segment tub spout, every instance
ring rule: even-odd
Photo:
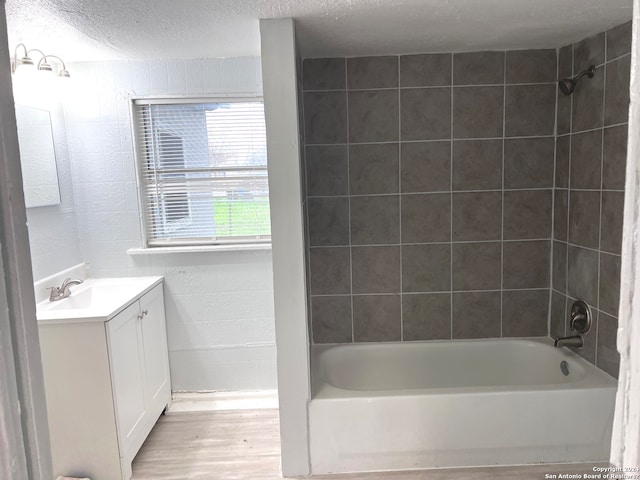
[[[572,335],[574,336],[559,337],[555,339],[554,344],[555,347],[559,348],[564,346],[582,348],[584,343],[582,335]]]

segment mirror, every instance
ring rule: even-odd
[[[26,208],[56,205],[61,203],[50,113],[48,111],[16,104],[16,115],[25,200]]]

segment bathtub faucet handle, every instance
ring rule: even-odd
[[[580,334],[584,334],[588,333],[591,327],[592,320],[590,308],[588,304],[582,300],[578,300],[571,306],[570,323],[570,328]]]
[[[584,343],[583,335],[590,331],[592,320],[591,311],[589,305],[585,302],[580,299],[573,303],[570,313],[570,329],[578,334],[562,337],[554,338],[554,346],[559,348],[563,346],[567,346],[577,348],[583,347]]]
[[[573,330],[580,331],[585,329],[587,322],[587,316],[579,313],[572,317],[571,322],[571,329]]]

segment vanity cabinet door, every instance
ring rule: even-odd
[[[166,406],[170,398],[171,393],[164,305],[163,290],[161,283],[140,299],[142,344],[145,373],[145,394],[146,408],[155,418]]]
[[[144,365],[139,342],[140,334],[139,304],[137,301],[106,323],[108,335],[109,358],[111,369],[113,395],[116,411],[118,437],[121,456],[124,456],[140,442],[140,433],[139,425],[144,423],[146,415],[144,385]]]

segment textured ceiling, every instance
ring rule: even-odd
[[[354,55],[557,47],[629,20],[632,15],[632,0],[160,0],[6,0],[10,47],[24,41],[29,48],[41,48],[70,60],[133,58],[189,58],[258,55],[260,46],[258,18],[296,18],[300,48],[303,56]]]

